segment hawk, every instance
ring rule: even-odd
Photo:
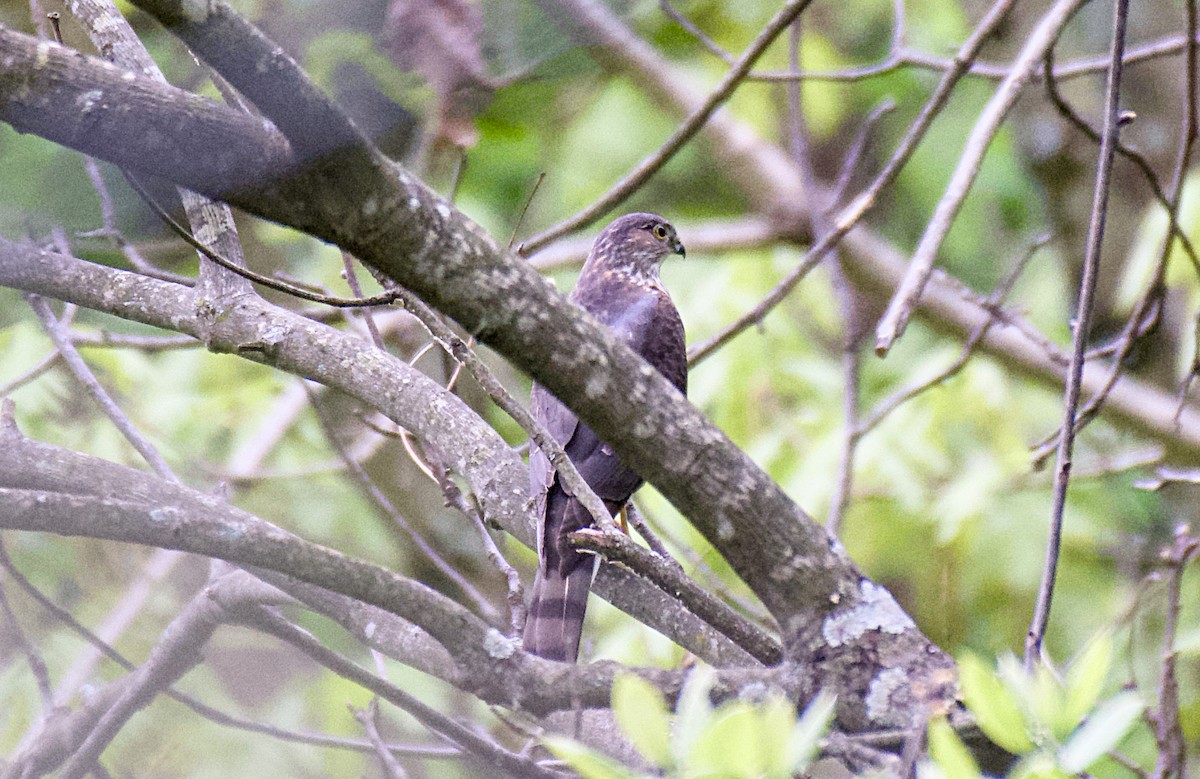
[[[636,212],[616,219],[600,233],[593,245],[570,299],[593,315],[677,387],[686,394],[687,363],[684,331],[680,315],[660,280],[659,267],[669,254],[686,254],[673,226],[660,216]],[[524,649],[544,658],[568,662],[576,661],[590,586],[600,561],[596,556],[579,552],[568,543],[570,533],[593,525],[591,515],[560,481],[548,458],[535,444],[531,444],[529,461],[530,481],[537,516],[539,564],[523,638]],[[562,446],[576,469],[615,517],[644,479],[623,465],[611,447],[606,444],[566,406],[536,383],[531,396],[531,413]]]

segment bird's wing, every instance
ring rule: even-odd
[[[547,658],[569,661],[576,659],[590,585],[598,566],[598,558],[576,551],[567,540],[572,532],[592,525],[592,518],[561,482],[545,454],[535,444],[530,447],[530,483],[537,513],[539,565],[523,640],[526,650]],[[628,284],[625,288],[607,289],[596,306],[584,305],[626,343],[683,390],[686,382],[686,358],[681,320],[668,295]],[[535,384],[531,401],[531,412],[560,444],[582,477],[613,514],[619,510],[643,481],[635,472],[623,465],[612,448],[547,390]]]

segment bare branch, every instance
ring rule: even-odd
[[[229,619],[228,610],[246,602],[260,602],[265,599],[274,600],[272,588],[240,572],[233,572],[214,581],[187,606],[170,624],[144,664],[132,674],[132,679],[120,696],[95,724],[62,769],[61,775],[70,779],[80,779],[92,769],[100,755],[128,720],[202,660],[202,650],[218,627]]]
[[[64,330],[44,299],[34,294],[26,294],[26,300],[37,316],[74,377],[93,398],[102,411],[133,447],[162,478],[178,483],[179,479],[158,452],[154,445],[140,433],[104,388],[76,350],[69,335]]]
[[[0,577],[0,617],[7,626],[6,634],[12,636],[21,653],[25,655],[46,711],[44,716],[49,716],[54,705],[53,689],[47,665],[22,628],[10,603],[4,585],[4,577]]]
[[[884,355],[903,332],[929,277],[938,251],[973,183],[982,164],[983,156],[1007,114],[1030,79],[1036,67],[1057,38],[1059,33],[1083,0],[1057,0],[1050,10],[1044,14],[1019,55],[1010,72],[980,115],[967,141],[962,155],[944,195],[938,204],[914,252],[910,268],[876,330],[876,352]]]
[[[605,532],[586,528],[572,534],[571,541],[578,549],[594,552],[609,560],[623,563],[681,601],[688,608],[731,639],[765,665],[776,665],[782,658],[780,647],[776,641],[685,576],[677,565],[672,565],[656,553],[642,548],[620,531]]]
[[[493,621],[499,616],[497,610],[479,590],[459,571],[451,565],[397,509],[373,481],[359,462],[355,460],[339,439],[333,422],[322,407],[311,387],[305,384],[310,406],[313,410],[327,441],[344,464],[355,485],[367,500],[385,520],[398,526],[433,565],[438,570],[459,588],[486,620]]]
[[[351,713],[362,726],[370,742],[374,748],[376,756],[384,771],[386,779],[406,779],[407,774],[400,765],[380,735],[378,730],[377,721],[379,714],[378,698],[373,698],[366,709],[357,709],[350,705]]]
[[[700,130],[712,115],[733,93],[753,65],[780,33],[807,8],[811,0],[788,0],[763,28],[703,104],[693,112],[658,150],[645,158],[607,192],[581,212],[522,243],[518,250],[520,254],[532,253],[556,238],[586,226],[620,204],[657,172]]]
[[[558,779],[558,774],[541,768],[528,758],[509,751],[450,718],[394,685],[365,671],[323,646],[308,633],[287,622],[277,615],[261,608],[242,609],[241,619],[247,625],[272,635],[294,646],[312,659],[335,673],[360,685],[408,713],[432,731],[445,737],[495,767],[514,777],[542,779]]]
[[[1048,623],[1057,570],[1063,518],[1070,474],[1076,415],[1082,380],[1084,356],[1088,336],[1094,291],[1100,260],[1106,220],[1110,178],[1120,128],[1119,115],[1119,95],[1129,0],[1116,0],[1113,15],[1111,62],[1105,96],[1105,115],[1103,135],[1098,159],[1094,194],[1077,309],[1073,324],[1071,361],[1064,393],[1064,419],[1055,466],[1051,522],[1044,569],[1034,613],[1025,644],[1025,668],[1031,672],[1041,653],[1042,643]]]

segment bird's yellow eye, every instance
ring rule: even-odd
[[[658,240],[665,240],[668,235],[668,231],[665,225],[661,224],[656,224],[652,229],[652,233]]]

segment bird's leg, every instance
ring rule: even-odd
[[[627,511],[627,505],[623,505],[618,514],[618,524],[624,534],[629,535]]]

